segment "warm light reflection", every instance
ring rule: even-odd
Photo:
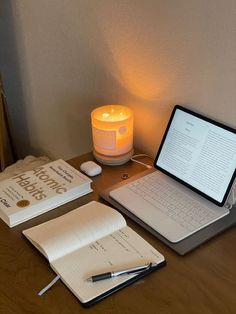
[[[102,29],[103,38],[106,42],[106,58],[103,58],[103,63],[107,68],[110,74],[127,90],[139,98],[147,100],[152,100],[158,98],[168,84],[166,80],[165,69],[167,67],[165,57],[161,58],[156,57],[154,58],[152,49],[147,45],[144,44],[133,37],[127,36],[127,30],[121,28],[117,29],[117,33],[110,34],[110,29],[108,25],[106,25],[106,21],[100,21]]]

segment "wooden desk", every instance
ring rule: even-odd
[[[98,192],[120,181],[123,173],[129,173],[130,176],[144,170],[143,166],[133,163],[117,167],[111,167],[103,166],[103,173],[95,178],[93,184],[94,192],[11,229],[0,220],[0,313],[5,314],[38,313],[42,314],[53,313],[87,313],[106,314],[113,313],[117,314],[140,313],[166,313],[170,314],[187,313],[206,314],[204,313],[219,314],[236,313],[236,228],[231,229],[203,245],[184,257],[178,255],[139,226],[127,218],[128,224],[140,234],[165,256],[167,261],[167,266],[138,282],[114,294],[91,308],[85,309],[63,283],[59,281],[54,287],[41,297],[37,296],[38,291],[54,278],[55,274],[51,269],[47,261],[22,235],[22,230],[56,217],[92,200],[99,200]],[[69,161],[74,166],[78,169],[81,162],[91,159],[92,154],[87,154]]]

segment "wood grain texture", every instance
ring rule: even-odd
[[[38,291],[54,278],[55,274],[51,269],[47,261],[22,235],[22,230],[56,217],[65,213],[92,200],[99,200],[98,192],[120,181],[123,173],[127,173],[131,176],[146,169],[144,167],[133,163],[127,163],[126,165],[115,167],[102,166],[103,170],[102,174],[93,179],[93,186],[94,192],[17,226],[11,229],[0,220],[0,313],[6,314],[41,313],[39,314],[56,313],[119,314],[141,313],[176,314],[180,313],[197,314],[208,314],[235,313],[236,309],[236,252],[235,248],[236,238],[236,230],[233,228],[214,238],[185,256],[178,255],[137,224],[127,218],[128,224],[166,257],[167,266],[138,282],[114,294],[91,308],[85,309],[64,284],[60,281],[42,297],[37,296]],[[81,162],[92,159],[92,154],[88,154],[69,160],[70,164],[78,169]]]

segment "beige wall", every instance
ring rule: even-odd
[[[153,156],[158,146],[171,110],[175,103],[183,104],[197,111],[236,127],[236,0],[65,0],[9,1],[5,8],[5,17],[1,22],[5,27],[5,45],[1,53],[1,64],[14,130],[14,135],[21,155],[32,153],[44,153],[53,157],[69,158],[91,150],[90,111],[97,106],[113,102],[124,104],[133,108],[135,115],[135,145]]]

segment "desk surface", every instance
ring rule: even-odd
[[[167,266],[136,283],[116,293],[90,308],[86,310],[63,283],[59,281],[54,287],[41,297],[37,296],[38,291],[54,278],[55,274],[51,269],[47,261],[22,235],[21,231],[28,228],[63,214],[92,200],[99,200],[98,193],[121,180],[122,174],[127,173],[131,176],[146,169],[144,167],[135,163],[127,163],[126,165],[115,167],[103,166],[103,173],[93,179],[93,186],[94,192],[15,227],[11,229],[0,220],[0,313],[6,314],[37,313],[43,314],[52,313],[89,313],[104,314],[113,313],[117,314],[136,313],[166,313],[170,314],[186,313],[219,314],[236,313],[236,231],[235,227],[214,238],[185,256],[180,256],[166,246],[141,227],[127,218],[128,224],[165,256],[167,261]],[[78,170],[81,163],[92,158],[92,154],[87,154],[69,161]]]

